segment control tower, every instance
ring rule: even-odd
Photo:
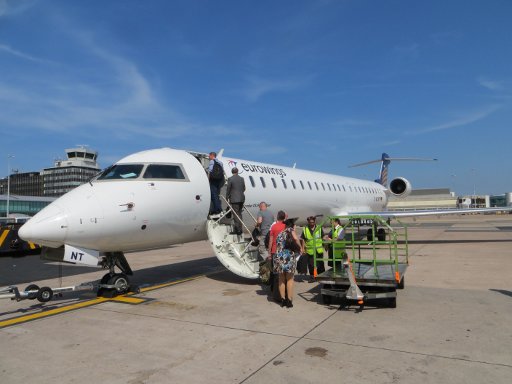
[[[43,180],[43,196],[60,196],[82,184],[88,181],[101,170],[97,162],[98,153],[84,146],[78,146],[75,148],[66,149],[67,160],[55,160],[54,167],[44,169],[41,173]]]

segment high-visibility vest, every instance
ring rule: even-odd
[[[314,255],[315,247],[317,254],[323,254],[322,233],[321,227],[316,226],[314,230],[314,236],[311,232],[310,228],[306,226],[303,231],[305,239],[306,253],[310,255]]]
[[[332,241],[336,242],[334,243],[333,244],[333,257],[336,259],[342,259],[345,252],[345,242],[341,243],[340,244],[341,240],[338,240],[338,236],[341,230],[343,230],[343,228],[341,225],[336,228],[334,228],[333,232]]]

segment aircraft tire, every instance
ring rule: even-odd
[[[51,288],[47,287],[43,287],[41,288],[40,288],[37,294],[37,300],[40,302],[47,302],[51,300],[53,296],[53,292]]]
[[[112,276],[108,273],[106,274],[101,278],[100,283],[101,284],[108,284],[108,282],[111,277]]]
[[[108,283],[110,285],[114,285],[116,290],[117,294],[122,294],[128,292],[129,288],[129,284],[128,277],[124,274],[114,274],[110,279]]]

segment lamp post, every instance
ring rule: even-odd
[[[476,196],[476,170],[477,169],[473,168],[471,170],[473,178],[473,193],[474,205],[475,209],[477,207]]]
[[[7,157],[7,166],[8,170],[7,177],[7,191],[6,210],[6,217],[8,217],[10,212],[9,213],[10,199],[10,159],[15,157],[12,155],[8,154]]]

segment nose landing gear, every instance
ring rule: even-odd
[[[132,291],[138,291],[138,287],[131,286],[127,275],[134,275],[123,253],[121,252],[110,252],[105,255],[103,262],[103,267],[109,269],[109,273],[105,274],[100,281],[100,287],[98,290],[97,296],[110,298]],[[115,269],[116,265],[120,269],[122,273],[116,273]]]

